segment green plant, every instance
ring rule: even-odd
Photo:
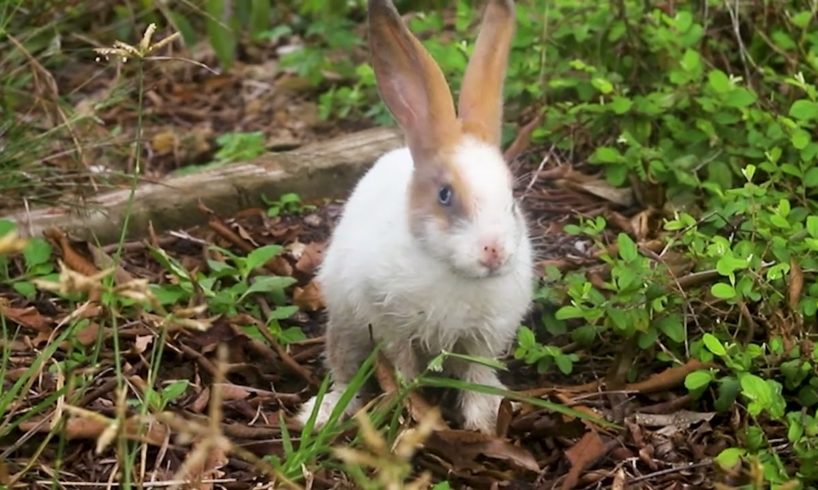
[[[36,287],[32,281],[36,279],[51,279],[55,278],[52,256],[52,249],[48,242],[41,238],[35,238],[28,241],[23,250],[23,259],[24,265],[22,274],[11,278],[8,261],[8,257],[0,256],[0,279],[8,281],[16,292],[30,299],[36,295]],[[14,232],[16,228],[12,222],[5,220],[0,220],[0,240]]]
[[[204,165],[193,165],[181,168],[175,172],[181,175],[199,172],[204,170],[223,166],[232,163],[250,160],[259,156],[265,152],[265,137],[263,133],[259,132],[234,132],[223,134],[216,138],[216,143],[220,145],[211,162]]]
[[[298,215],[315,210],[316,206],[303,203],[299,195],[295,193],[284,193],[276,200],[269,200],[266,196],[262,196],[263,202],[268,206],[267,213],[268,217],[276,217],[283,214]]]

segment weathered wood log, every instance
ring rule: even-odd
[[[262,205],[261,195],[274,199],[286,192],[296,192],[304,199],[345,196],[360,176],[382,154],[403,144],[403,137],[394,129],[376,128],[309,145],[288,152],[270,153],[246,163],[231,165],[195,174],[169,178],[157,183],[144,184],[137,187],[129,211],[130,189],[114,191],[101,195],[79,208],[54,207],[15,212],[2,218],[16,222],[20,235],[37,236],[54,225],[80,239],[97,240],[104,245],[119,239],[126,214],[130,214],[127,237],[144,237],[150,223],[158,231],[194,226],[208,219],[198,208],[199,202],[226,217],[242,209]]]

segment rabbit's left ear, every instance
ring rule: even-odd
[[[503,87],[511,44],[515,29],[515,10],[513,0],[488,0],[474,51],[464,76],[460,93],[458,110],[464,132],[493,145],[499,145],[501,141],[501,132],[503,112]]]

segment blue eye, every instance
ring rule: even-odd
[[[451,205],[453,196],[453,191],[450,185],[444,185],[439,188],[438,194],[438,200],[441,205],[446,206]]]

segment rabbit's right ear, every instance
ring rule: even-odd
[[[422,158],[456,143],[460,133],[452,97],[444,75],[429,53],[408,29],[390,0],[369,0],[369,46],[380,95],[395,118],[406,134],[411,151]]]

